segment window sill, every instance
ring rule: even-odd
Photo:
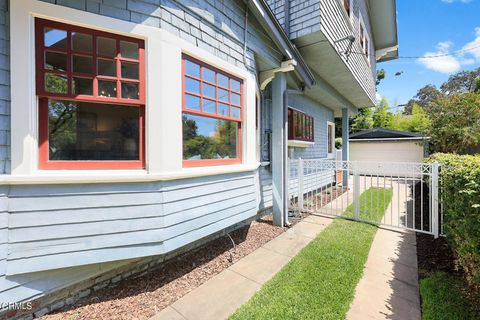
[[[39,171],[30,175],[0,175],[0,185],[28,185],[51,184],[115,183],[124,183],[147,182],[163,181],[192,178],[215,175],[253,171],[259,167],[260,163],[256,162],[252,164],[244,164],[207,167],[185,168],[179,171],[174,172],[156,173],[149,173],[144,170],[85,170]]]
[[[314,144],[314,142],[298,140],[288,140],[288,146],[291,147],[307,148],[307,147],[315,145]]]

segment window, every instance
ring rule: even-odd
[[[143,127],[144,115],[144,42],[141,40],[36,18],[36,89],[39,100],[39,169],[138,169],[144,167],[144,131]]]
[[[310,142],[314,142],[314,120],[312,116],[307,115],[307,114],[292,108],[288,108],[288,136],[289,140],[298,140]]]
[[[364,28],[362,23],[360,23],[360,45],[362,49],[363,50],[364,50],[365,36]]]
[[[182,116],[183,134],[183,166],[188,167],[241,163],[241,135],[243,112],[243,81],[191,57],[183,55],[183,112]]]
[[[350,0],[343,0],[343,2],[344,8],[347,13],[348,16],[350,16],[351,12],[351,5]]]
[[[327,122],[327,152],[328,156],[332,156],[334,155],[335,147],[335,127],[334,123],[330,122]]]

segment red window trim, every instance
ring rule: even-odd
[[[143,40],[120,35],[77,26],[44,19],[35,18],[35,26],[36,89],[39,99],[38,116],[39,136],[39,169],[46,170],[107,170],[130,169],[145,169],[145,79],[144,44]],[[61,161],[49,159],[48,99],[58,100],[87,102],[126,105],[139,108],[139,160],[120,160],[111,161],[107,160],[75,161]],[[117,47],[117,57],[107,57],[117,62],[116,77],[102,76],[96,75],[97,67],[96,58],[105,58],[96,53],[96,40],[98,36],[115,39]],[[51,49],[44,46],[44,27],[63,30],[67,32],[67,49]],[[45,51],[60,52],[67,54],[67,72],[49,70],[45,72],[44,55]],[[47,92],[44,87],[44,77],[48,73],[67,75],[67,94]],[[92,53],[73,51],[71,47],[71,35],[72,31],[92,35]],[[87,75],[73,72],[71,59],[74,54],[92,57],[93,63],[93,71],[91,75]],[[93,78],[93,95],[76,95],[72,93],[72,80],[74,76]],[[119,45],[122,40],[139,44],[139,60],[123,58],[119,56]],[[98,80],[117,80],[117,97],[98,97]],[[139,64],[139,80],[129,79],[121,77],[121,62],[134,62]],[[131,99],[121,98],[121,82],[139,83],[139,99]]]
[[[234,121],[239,124],[237,136],[238,140],[237,145],[237,153],[238,157],[234,159],[216,159],[194,160],[182,160],[183,167],[193,167],[212,166],[238,164],[242,163],[242,127],[244,116],[244,84],[243,80],[200,60],[192,57],[186,54],[182,54],[182,113],[204,116],[206,117],[225,120]],[[202,82],[206,83],[215,87],[223,89],[240,95],[240,105],[237,105],[218,99],[218,92],[215,98],[203,97],[202,92]],[[214,101],[216,106],[216,110],[218,113],[218,103],[229,105],[229,108],[234,107],[240,108],[240,118],[236,118],[231,116],[223,116],[202,111],[203,99]],[[210,82],[203,79],[202,67],[205,67],[217,73],[217,78],[219,73],[240,83],[240,91],[236,91],[230,88],[230,80],[228,88]],[[200,98],[200,110],[194,110],[186,108],[185,97],[186,94],[192,95]],[[192,76],[185,73],[185,67],[186,59],[201,66],[199,77]],[[185,78],[189,78],[200,81],[200,94],[189,92],[185,89]]]
[[[350,0],[343,0],[344,8],[348,16],[350,17],[351,11]]]
[[[288,140],[297,140],[309,142],[314,142],[314,117],[309,115],[304,112],[288,107]],[[308,125],[309,129],[307,135],[308,136],[296,136],[296,131],[297,127],[296,120],[299,114],[304,117],[305,121],[304,126]],[[303,132],[306,130],[302,130]]]

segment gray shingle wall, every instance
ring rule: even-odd
[[[40,0],[52,3],[136,23],[162,28],[229,62],[244,68],[243,54],[245,11],[245,4],[239,0],[106,0]],[[249,22],[247,64],[249,68],[255,69],[254,52],[272,61],[279,62],[282,54],[276,49],[274,44],[257,23],[250,18]]]
[[[285,0],[267,0],[267,3],[275,15],[277,19],[284,28],[285,18]]]
[[[0,174],[2,174],[10,172],[10,63],[9,54],[10,50],[9,31],[9,15],[7,11],[8,7],[8,0],[0,0]]]
[[[294,39],[304,35],[316,32],[320,30],[320,0],[291,0],[290,5],[290,38]]]
[[[294,147],[296,148],[288,148],[293,150],[293,158],[314,159],[327,157],[327,121],[333,122],[334,118],[333,113],[330,109],[326,108],[311,100],[303,96],[297,95],[291,95],[289,98],[289,106],[302,111],[314,117],[314,134],[315,144],[304,148]]]

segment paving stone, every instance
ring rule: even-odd
[[[170,306],[167,307],[160,312],[151,318],[149,319],[152,320],[185,320],[186,318],[184,317],[174,309]]]
[[[233,265],[229,269],[245,277],[258,283],[263,284],[275,275],[291,258],[280,254],[260,247],[259,249],[250,254]]]

